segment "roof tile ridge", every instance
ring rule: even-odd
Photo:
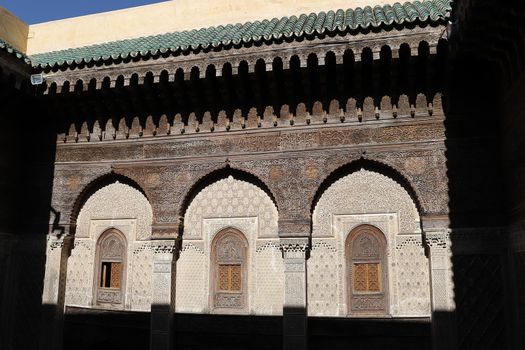
[[[111,57],[116,58],[136,57],[137,53],[144,55],[157,53],[161,50],[170,51],[194,49],[210,46],[216,47],[223,44],[232,42],[236,44],[264,39],[280,38],[283,34],[287,37],[307,35],[329,31],[355,30],[359,28],[365,29],[370,26],[377,27],[384,25],[401,24],[406,21],[410,23],[418,20],[425,21],[429,19],[435,21],[445,18],[450,15],[452,0],[414,0],[400,3],[370,6],[331,10],[314,13],[277,17],[240,23],[204,27],[156,34],[140,37],[117,40],[78,47],[39,53],[31,56],[39,67],[50,67],[67,63],[98,60]],[[143,47],[119,53],[100,54],[97,56],[71,59],[54,57],[64,53],[73,54],[77,52],[88,51],[94,51],[106,47],[117,46],[116,50],[123,50],[127,44],[132,45],[140,41],[160,40],[170,36],[181,40],[175,45],[165,45],[170,47],[147,48]],[[229,25],[231,29],[238,26],[241,32],[240,40],[228,38],[229,33],[225,30]],[[343,23],[335,27],[335,14],[341,11],[344,13]],[[293,18],[297,18],[291,29],[290,33],[286,33],[288,24]],[[333,23],[330,28],[327,28],[330,12],[334,13]],[[218,38],[211,38],[206,32],[217,32]],[[282,33],[275,33],[275,29],[280,22]],[[429,14],[422,14],[420,10],[422,5]],[[386,15],[386,10],[394,16],[389,19]],[[429,6],[434,9],[437,14],[433,16]],[[184,39],[190,39],[193,43],[184,43]],[[346,18],[350,15],[354,18]],[[382,18],[377,17],[380,13]],[[271,31],[268,26],[272,26]],[[236,31],[232,29],[232,34]]]

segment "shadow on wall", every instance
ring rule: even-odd
[[[509,349],[510,338],[509,317],[510,309],[506,301],[511,300],[505,289],[506,270],[505,238],[499,234],[507,222],[507,202],[501,157],[498,105],[498,74],[492,65],[472,55],[457,56],[451,66],[446,123],[446,146],[447,172],[449,184],[449,201],[452,254],[452,265],[456,311],[451,316],[455,319],[458,341],[458,349]],[[468,235],[469,243],[462,242],[462,235]],[[479,242],[473,237],[480,237]]]
[[[204,349],[209,350],[270,350],[282,349],[282,341],[283,317],[277,316],[175,314],[174,330],[175,334],[174,348],[184,350]],[[308,318],[309,334],[309,349],[364,349],[368,350],[381,349],[431,349],[430,323],[428,319],[405,320],[393,319],[371,319],[367,320],[343,318]],[[114,349],[139,350],[149,349],[150,312],[126,312],[97,310],[68,307],[66,311],[64,334],[64,350]]]
[[[14,84],[0,72],[0,118],[2,136],[0,138],[0,348],[13,349],[38,349],[40,315],[46,255],[46,237],[49,229],[48,225],[53,182],[56,136],[52,118],[49,117],[36,98],[14,88]]]

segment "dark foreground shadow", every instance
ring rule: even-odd
[[[364,349],[368,350],[381,349],[401,349],[405,350],[414,349],[422,350],[431,349],[431,334],[430,319],[367,319],[329,318],[309,318],[308,324],[309,338],[308,349],[313,350],[329,349],[331,350],[348,349],[357,350]]]
[[[279,316],[199,315],[201,314],[176,314],[174,324],[175,350],[238,350],[252,349],[257,350],[282,349],[282,340],[283,318]],[[341,318],[308,318],[308,333],[309,349],[365,349],[369,350],[380,349],[431,349],[430,319],[372,319],[368,320]],[[150,312],[140,312],[106,311],[68,307],[66,311],[64,335],[64,350],[110,349],[144,350],[149,348]]]

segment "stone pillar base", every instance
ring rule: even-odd
[[[283,252],[284,264],[285,283],[283,317],[283,349],[288,350],[302,350],[307,349],[307,307],[306,260],[309,243],[308,238],[282,238],[280,244]]]
[[[457,348],[457,342],[454,297],[451,264],[451,258],[452,254],[449,234],[447,229],[436,229],[434,230],[426,230],[425,234],[426,244],[429,249],[430,271],[431,296],[432,314],[432,341],[433,349],[453,350]]]
[[[150,350],[172,350],[173,346],[173,326],[175,307],[175,290],[176,254],[177,244],[173,239],[168,241],[155,241],[153,245],[153,268],[152,287],[153,293],[152,297],[151,316]]]

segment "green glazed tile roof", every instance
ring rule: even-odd
[[[26,63],[30,63],[30,61],[28,57],[24,54],[13,47],[6,42],[0,39],[0,50],[1,50],[13,55],[17,58],[22,60]]]
[[[194,50],[201,48],[217,47],[223,45],[238,44],[283,38],[290,38],[325,33],[342,32],[353,30],[415,22],[435,22],[448,18],[451,10],[451,0],[424,0],[380,6],[331,11],[259,21],[198,29],[112,42],[77,48],[34,55],[30,58],[34,66],[43,68],[47,67],[78,64],[96,61],[142,56],[170,52]]]

